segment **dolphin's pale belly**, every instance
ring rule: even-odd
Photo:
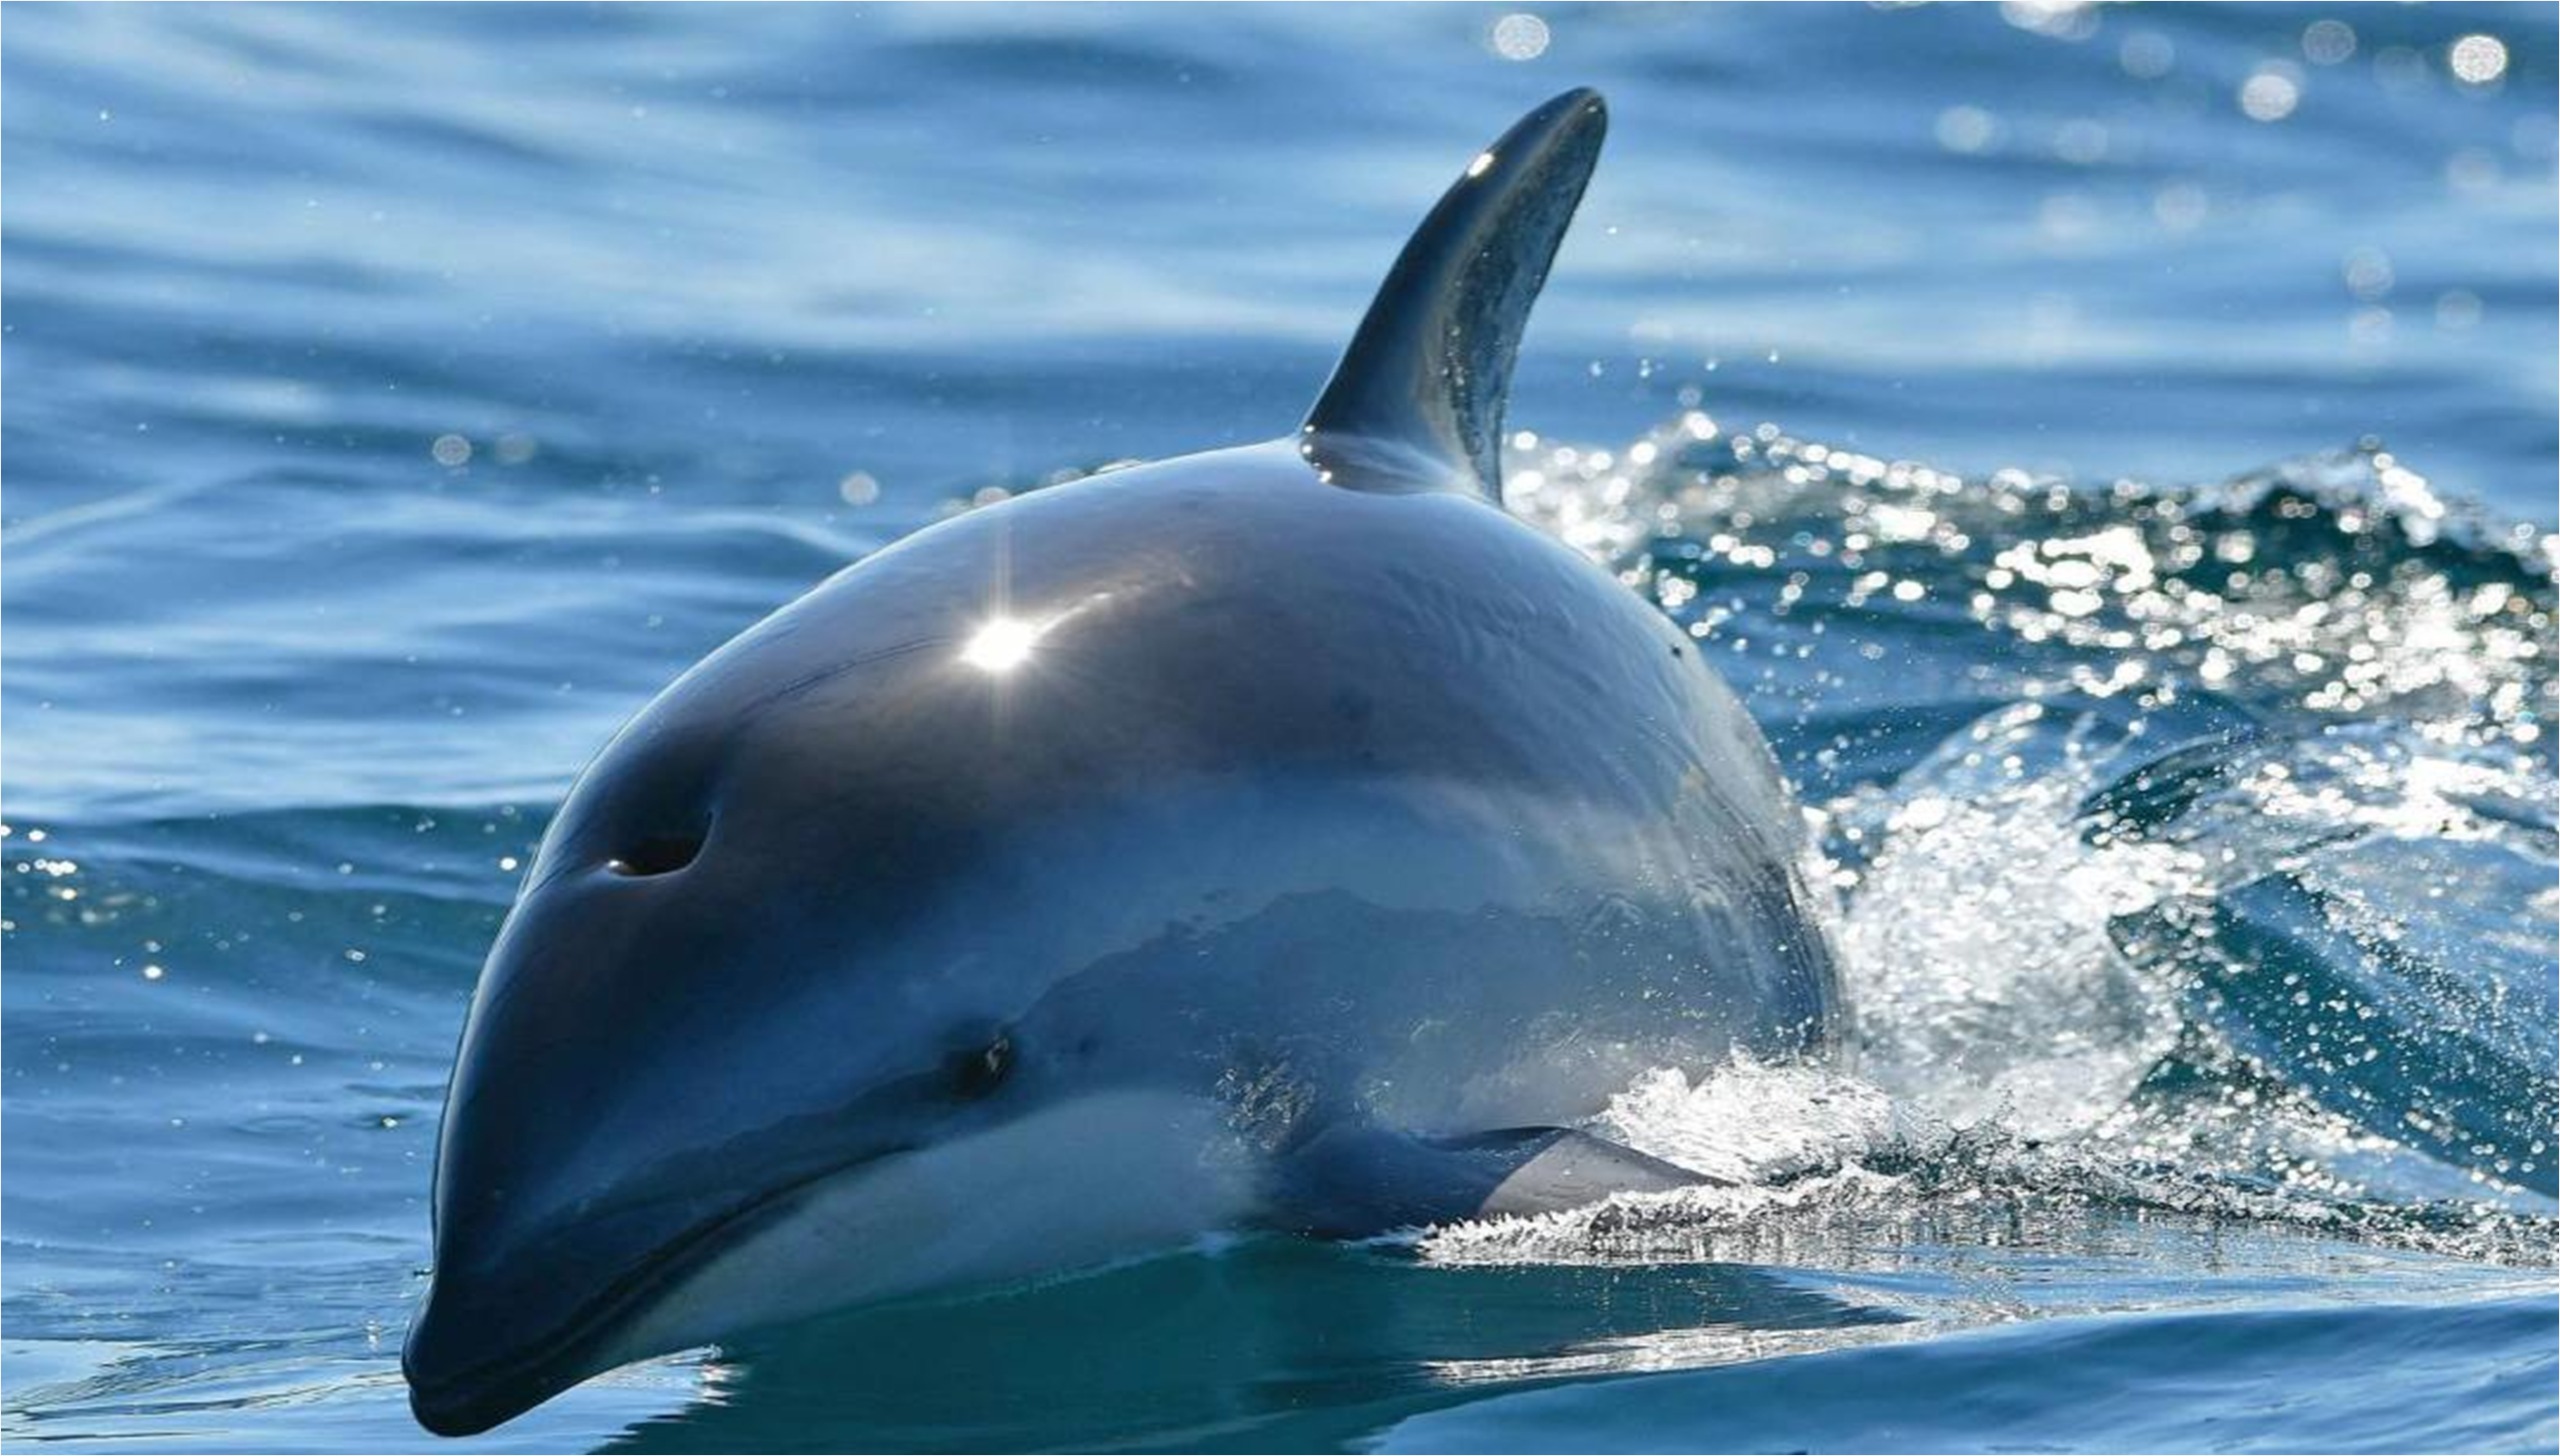
[[[736,1243],[673,1289],[603,1357],[607,1364],[710,1341],[744,1328],[935,1290],[979,1288],[1062,1270],[1087,1269],[1166,1250],[1244,1217],[1252,1198],[1252,1169],[1216,1101],[1167,1093],[1115,1092],[1079,1098],[974,1135],[904,1152],[822,1180],[785,1200]]]

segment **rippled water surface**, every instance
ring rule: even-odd
[[[443,1075],[476,967],[553,802],[611,728],[692,659],[842,564],[971,502],[1292,426],[1404,233],[1464,158],[1523,107],[1572,83],[1609,91],[1612,149],[1533,328],[1513,407],[1510,500],[1687,623],[1762,720],[1820,829],[1858,1032],[1846,1066],[1665,1069],[1624,1090],[1605,1129],[1735,1186],[1341,1249],[1250,1239],[1045,1287],[858,1314],[605,1378],[474,1444],[495,1448],[969,1447],[2543,1449],[2560,1445],[2553,1268],[2560,821],[2555,819],[2555,28],[2548,7],[1668,8],[1005,9],[6,7],[5,26],[5,1103],[4,1428],[11,1442],[307,1450],[416,1446],[393,1361],[427,1258],[425,1187]]]

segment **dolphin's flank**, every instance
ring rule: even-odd
[[[1601,98],[1579,90],[1548,101],[1474,159],[1406,247],[1304,425],[1280,441],[1161,462],[1035,493],[931,527],[847,569],[697,664],[620,731],[562,804],[485,967],[456,1061],[434,1174],[435,1273],[403,1354],[417,1419],[444,1435],[482,1431],[609,1367],[844,1305],[1079,1268],[1238,1227],[1335,1237],[1684,1186],[1696,1175],[1574,1129],[1645,1069],[1817,1052],[1831,1037],[1836,975],[1801,865],[1801,826],[1761,736],[1685,635],[1598,567],[1499,508],[1503,402],[1528,314],[1601,148]]]

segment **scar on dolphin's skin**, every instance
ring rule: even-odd
[[[1756,727],[1676,628],[1611,576],[1499,506],[1503,408],[1528,314],[1597,160],[1607,119],[1598,95],[1575,90],[1540,106],[1472,160],[1405,247],[1303,424],[1278,440],[1110,472],[938,523],[848,568],[687,671],[608,743],[562,804],[485,966],[452,1077],[434,1172],[435,1272],[402,1357],[418,1421],[444,1435],[483,1431],[612,1366],[843,1306],[1074,1270],[1248,1227],[1331,1238],[1684,1187],[1698,1175],[1576,1129],[1642,1071],[1826,1051],[1839,1013],[1834,958],[1803,873],[1803,827]]]

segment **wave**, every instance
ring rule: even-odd
[[[1406,1418],[1372,1440],[1378,1451],[1670,1451],[1761,1449],[1780,1431],[1788,1448],[1816,1450],[2542,1450],[2560,1440],[2548,1397],[2556,1373],[2547,1294],[2454,1305],[2153,1313],[1985,1330],[1932,1342],[1812,1353],[1795,1358],[1513,1393]],[[2411,1401],[2412,1385],[2442,1398]]]

